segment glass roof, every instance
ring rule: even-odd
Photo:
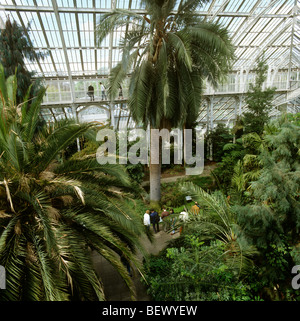
[[[126,28],[116,31],[111,35],[112,43],[108,37],[100,48],[96,45],[95,28],[101,14],[115,8],[122,8],[143,11],[139,6],[140,1],[134,0],[102,0],[98,1],[76,0],[1,0],[0,16],[4,22],[8,15],[22,25],[30,24],[31,30],[29,35],[34,46],[38,49],[44,51],[49,51],[49,56],[38,64],[27,64],[30,69],[37,71],[37,76],[42,76],[47,78],[58,77],[93,75],[107,75],[109,71],[120,59],[120,53],[117,46],[122,32],[126,32]],[[264,51],[269,65],[275,68],[287,68],[291,58],[293,65],[299,65],[299,47],[300,43],[299,24],[299,0],[213,0],[197,10],[199,14],[205,16],[209,20],[218,21],[228,29],[236,47],[236,55],[237,59],[233,68],[237,70],[251,68],[256,58]]]
[[[108,76],[110,70],[121,59],[121,53],[117,46],[122,35],[126,30],[126,26],[111,33],[99,47],[98,47],[94,30],[101,15],[116,8],[128,9],[143,13],[145,8],[140,7],[140,0],[1,0],[0,9],[0,28],[9,16],[25,27],[30,22],[29,38],[37,50],[50,53],[45,59],[35,63],[27,62],[28,69],[36,72],[36,77],[43,77],[54,88],[59,87],[60,98],[74,102],[80,96],[78,92],[86,93],[86,86],[75,82],[80,79],[100,81]],[[257,58],[263,53],[271,71],[284,72],[291,75],[292,71],[299,71],[300,61],[300,23],[299,16],[300,0],[213,0],[201,7],[197,8],[196,12],[209,20],[220,22],[223,26],[227,27],[235,47],[236,60],[233,67],[233,73],[241,77],[252,69]],[[225,117],[223,112],[218,113],[216,107],[215,116]],[[54,101],[57,97],[51,97],[50,91],[47,99]],[[232,109],[232,103],[227,104],[228,112]],[[60,80],[59,84],[53,82]]]

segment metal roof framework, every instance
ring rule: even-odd
[[[135,126],[129,116],[129,112],[126,108],[127,83],[125,82],[123,90],[124,97],[113,102],[102,100],[99,82],[105,82],[111,70],[122,57],[118,45],[122,37],[127,31],[126,26],[111,33],[99,47],[97,43],[95,29],[100,16],[117,8],[132,10],[139,13],[146,13],[139,0],[1,0],[0,11],[0,27],[3,27],[8,16],[17,21],[20,25],[25,26],[30,23],[29,39],[37,50],[50,53],[45,59],[31,63],[27,60],[27,69],[36,72],[36,77],[42,77],[48,86],[47,95],[44,100],[42,115],[47,120],[55,120],[65,117],[73,117],[75,112],[78,118],[82,120],[97,109],[102,111],[98,115],[105,113],[111,117],[117,127],[126,125]],[[220,121],[228,124],[247,108],[242,98],[253,80],[253,70],[256,59],[264,53],[269,69],[266,86],[277,86],[277,92],[273,114],[275,117],[280,111],[280,106],[285,106],[285,110],[294,112],[299,111],[300,45],[300,21],[299,16],[300,0],[213,0],[197,9],[196,13],[211,21],[216,21],[227,27],[234,44],[236,57],[232,72],[228,77],[227,83],[221,84],[216,92],[208,84],[202,110],[199,117],[199,122],[214,124]],[[87,86],[92,83],[95,88],[95,101],[91,102],[86,95]]]

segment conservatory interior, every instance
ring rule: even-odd
[[[297,274],[300,270],[300,33],[300,0],[6,0],[2,0],[0,8],[0,301],[299,301],[300,297]],[[188,170],[194,167],[186,156],[188,147],[194,160],[200,156],[202,167],[197,173]],[[167,129],[169,141],[153,140],[155,130]],[[179,128],[179,141],[169,137]],[[166,151],[172,156],[165,163],[161,158]],[[116,154],[111,163],[108,157],[111,147]],[[176,162],[178,142],[184,145]],[[192,130],[192,141],[188,142],[188,130]],[[121,132],[130,136],[123,142]]]

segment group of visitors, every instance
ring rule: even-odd
[[[151,225],[152,225],[154,233],[158,233],[159,231],[159,224],[163,222],[163,230],[166,232],[171,231],[171,235],[175,234],[175,224],[177,219],[177,215],[173,215],[175,210],[171,209],[169,210],[168,211],[166,207],[164,207],[160,215],[159,215],[157,211],[153,209],[149,210],[146,211],[144,215],[144,224],[147,230],[150,231],[150,229]],[[185,222],[188,220],[189,216],[187,211],[181,211],[178,216],[179,221]],[[198,215],[200,210],[200,206],[199,206],[198,202],[194,202],[194,205],[191,207],[190,212],[195,215]],[[179,231],[181,235],[182,229],[182,225]]]
[[[90,98],[90,101],[94,101],[94,88],[91,84],[89,87],[88,85],[88,90],[87,94]],[[106,100],[107,98],[106,93],[106,89],[102,82],[99,83],[102,96],[102,100]]]
[[[98,84],[100,85],[101,95],[101,99],[103,100],[107,100],[106,91],[106,89],[103,83],[101,82]],[[87,94],[90,98],[90,101],[94,101],[94,88],[91,84],[89,87],[88,85],[88,90]],[[120,84],[119,86],[119,99],[123,99],[123,90]]]
[[[158,233],[160,231],[159,228],[159,224],[163,222],[163,229],[166,233],[167,232],[171,229],[171,235],[175,234],[175,227],[176,217],[171,214],[175,214],[173,209],[168,210],[164,207],[163,210],[161,214],[159,216],[158,212],[153,209],[149,210],[146,211],[144,215],[144,224],[146,228],[149,232],[150,228],[151,224],[152,225],[154,233]]]

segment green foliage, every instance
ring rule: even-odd
[[[281,246],[277,246],[274,244],[269,244],[269,249],[266,253],[266,259],[269,264],[273,267],[275,267],[276,271],[285,272],[288,270],[288,255],[291,249],[291,247],[289,247],[284,244]],[[285,280],[285,276],[284,274],[284,278]]]
[[[294,123],[298,126],[300,126],[300,113],[295,113],[297,114],[286,114],[286,118],[288,122]]]
[[[128,173],[132,180],[138,183],[141,183],[145,174],[144,173],[144,165],[140,164],[141,163],[136,164],[132,164],[128,163],[125,167],[126,167]]]
[[[162,184],[161,204],[165,205],[168,207],[178,207],[185,203],[185,196],[182,192],[181,190],[178,182],[173,182],[175,183],[166,184]]]
[[[145,174],[144,171],[144,165],[140,163],[136,164],[131,164],[129,161],[125,166],[128,173],[132,180],[138,184],[140,184],[142,181]],[[130,156],[130,148],[135,144],[139,142],[139,138],[135,139],[137,140],[130,140],[128,143],[127,147],[128,159]],[[140,156],[141,151],[139,148],[138,150],[134,156]],[[117,148],[119,151],[119,143],[118,141]],[[142,148],[146,147],[144,146],[140,147]]]
[[[197,186],[198,186],[205,190],[212,189],[213,180],[212,179],[210,176],[192,176],[187,178],[183,181],[188,182],[190,182]]]
[[[256,246],[260,253],[258,261],[262,268],[262,277],[268,285],[275,283],[279,285],[284,292],[286,275],[290,272],[290,268],[294,265],[293,260],[292,249],[299,243],[300,211],[299,194],[300,188],[299,165],[300,129],[298,125],[280,119],[269,124],[269,134],[265,136],[265,146],[261,150],[258,156],[261,166],[260,174],[257,180],[252,182],[249,189],[250,202],[244,206],[236,206],[235,210],[238,214],[238,223],[243,231],[244,236],[253,244]]]
[[[206,134],[205,141],[205,145],[204,147],[206,151],[207,149],[207,145],[210,140],[211,145],[212,143],[213,160],[219,162],[221,161],[223,156],[224,156],[225,151],[223,149],[224,146],[229,143],[232,142],[233,137],[229,129],[223,124],[219,123],[214,129],[214,130],[207,135]]]
[[[222,162],[218,163],[217,168],[213,171],[213,175],[217,178],[218,183],[225,193],[229,194],[230,192],[231,183],[232,177],[232,173],[234,172],[234,168],[238,162],[238,161],[242,160],[245,155],[246,155],[246,151],[243,145],[242,138],[237,139],[235,144],[233,143],[228,143],[223,147],[224,155],[222,158]]]
[[[223,242],[217,241],[212,242],[207,246],[196,237],[192,235],[186,235],[184,239],[184,247],[176,247],[168,248],[157,257],[152,257],[149,264],[146,269],[147,273],[147,279],[150,284],[149,293],[155,301],[169,301],[173,300],[180,301],[213,301],[217,300],[222,301],[236,300],[241,301],[246,301],[254,299],[250,291],[250,287],[237,277],[237,272],[227,264],[224,255],[225,250]]]
[[[291,241],[294,237],[293,243],[297,242],[298,238],[297,235],[300,225],[299,188],[299,160],[300,136],[299,126],[280,120],[272,123],[275,128],[272,134],[265,136],[268,148],[263,149],[259,156],[262,166],[259,178],[251,184],[251,195],[254,199],[253,204],[246,207],[242,217],[248,221],[246,225],[251,224],[260,227],[259,237],[255,236],[256,242],[268,243],[276,240],[275,245],[280,239],[279,233],[284,231],[284,235],[291,235]],[[253,231],[253,227],[249,227],[249,232]],[[273,233],[265,233],[270,229]],[[248,213],[245,218],[246,211]]]
[[[228,172],[231,199],[227,198],[220,190],[210,193],[190,183],[183,184],[183,194],[189,195],[201,205],[202,210],[198,216],[189,215],[189,221],[185,223],[182,236],[154,260],[166,259],[166,271],[162,269],[157,273],[147,270],[150,286],[149,291],[155,300],[299,300],[299,295],[291,287],[291,268],[300,263],[299,239],[300,205],[299,201],[300,183],[299,168],[300,133],[297,116],[286,115],[281,119],[270,122],[265,127],[265,133],[261,138],[256,132],[245,135],[234,144],[228,144],[223,148],[228,154],[222,158],[236,160],[236,164],[231,163],[233,170]],[[238,204],[233,201],[233,188],[239,192],[243,201]]]
[[[258,156],[267,146],[267,142],[265,141],[264,136],[260,136],[254,132],[253,133],[245,134],[240,138],[236,139],[236,143],[228,143],[223,148],[225,154],[218,166],[213,173],[224,192],[230,195],[232,203],[245,204],[248,200],[248,194],[247,190],[251,181],[258,179],[262,165],[261,161]],[[266,133],[271,132],[271,128],[266,125]]]
[[[77,152],[76,151],[77,150],[76,143],[68,147],[66,151],[69,157],[73,155],[76,152],[75,157],[79,158],[84,157],[92,157],[90,156],[96,157],[96,153],[101,143],[96,141],[96,131],[94,131],[93,135],[92,135],[83,141],[83,147],[81,151]],[[145,174],[144,173],[144,165],[140,163],[136,164],[131,164],[129,161],[125,166],[125,167],[130,178],[131,178],[135,185],[137,185],[141,183]],[[116,144],[116,157],[118,163],[119,145],[119,139],[117,139]],[[135,144],[137,140],[135,141],[130,141],[127,146],[127,152],[129,152],[131,146]],[[139,156],[139,153],[136,155]]]
[[[29,72],[26,68],[24,58],[25,58],[32,62],[38,59],[44,59],[45,54],[35,51],[27,36],[29,29],[29,25],[25,28],[18,25],[15,21],[11,22],[9,17],[5,24],[5,28],[0,30],[0,64],[3,64],[4,70],[5,78],[16,74],[18,82],[17,93],[16,92],[17,99],[17,103],[23,102],[28,89],[31,85],[34,72]],[[32,86],[31,91],[32,97],[37,94],[40,87],[40,81],[35,81]]]
[[[188,222],[184,224],[184,232],[181,238],[175,242],[156,258],[151,258],[149,265],[153,261],[165,259],[167,266],[156,271],[150,268],[146,268],[147,278],[150,284],[149,292],[155,300],[251,300],[256,299],[248,282],[244,281],[247,275],[254,273],[252,259],[257,251],[241,237],[236,236],[240,231],[237,225],[237,219],[224,195],[218,191],[211,194],[190,183],[184,183],[182,187],[186,194],[190,195],[200,204],[202,209],[201,214],[195,216],[190,213]]]
[[[248,133],[255,132],[260,135],[262,134],[264,129],[264,125],[268,122],[269,118],[269,112],[272,107],[272,101],[274,98],[275,88],[263,88],[263,83],[265,82],[268,68],[263,58],[257,61],[256,75],[255,84],[250,84],[250,88],[246,95],[245,101],[246,101],[249,112],[245,112],[243,115],[244,133]]]
[[[174,1],[169,2],[169,9],[163,2],[159,4],[148,1],[145,7],[148,17],[124,10],[118,10],[102,16],[97,29],[99,44],[111,30],[118,28],[126,21],[132,24],[121,43],[123,53],[122,60],[111,72],[109,93],[115,98],[120,84],[135,63],[135,69],[131,77],[129,104],[134,120],[142,121],[145,126],[150,123],[154,128],[160,128],[166,119],[172,126],[176,127],[185,123],[190,124],[196,120],[203,89],[203,76],[207,77],[209,81],[216,85],[218,80],[228,72],[230,63],[233,56],[233,48],[226,29],[215,23],[209,23],[194,14],[192,8],[188,6],[178,7],[178,15],[172,11],[176,4]],[[141,50],[134,49],[139,42]],[[194,0],[194,4],[202,2]]]
[[[60,153],[80,136],[89,132],[94,125],[88,124],[77,124],[69,121],[65,121],[42,127],[40,131],[36,130],[44,88],[39,92],[28,112],[24,112],[24,106],[15,106],[16,76],[11,76],[5,81],[3,67],[0,65],[0,138],[0,265],[5,266],[7,279],[7,289],[0,293],[1,300],[17,301],[22,300],[48,301],[67,300],[104,300],[104,293],[101,282],[98,278],[93,267],[90,249],[96,251],[111,263],[121,276],[129,288],[133,299],[135,294],[132,281],[118,255],[122,254],[134,266],[141,267],[134,252],[138,249],[144,253],[138,238],[145,229],[139,216],[125,200],[134,197],[130,192],[134,188],[123,167],[119,165],[99,165],[95,158],[75,157],[58,161]]]

